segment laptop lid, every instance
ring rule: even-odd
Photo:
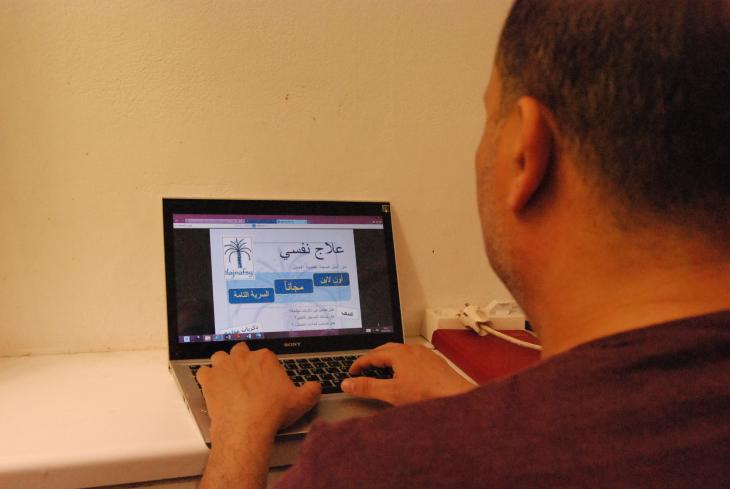
[[[386,342],[403,342],[403,336],[389,202],[348,202],[171,199],[163,200],[163,211],[169,352],[171,359],[207,358],[217,350],[228,350],[238,341],[245,341],[251,349],[268,348],[279,354],[371,349]]]

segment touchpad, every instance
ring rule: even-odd
[[[375,414],[391,406],[384,402],[375,400],[354,398],[346,394],[336,394],[324,396],[314,408],[295,423],[279,432],[278,435],[300,434],[308,432],[310,426],[315,419],[322,419],[329,422],[334,422],[356,417],[361,417]]]

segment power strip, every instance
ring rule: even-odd
[[[526,318],[524,313],[517,303],[511,300],[493,301],[483,309],[486,314],[491,325],[494,329],[501,330],[522,330],[526,329]]]
[[[503,301],[492,301],[488,306],[479,308],[481,312],[490,323],[493,328],[499,330],[526,330],[526,319],[524,314],[515,301],[505,300]],[[421,335],[431,343],[434,331],[438,329],[467,329],[459,317],[460,310],[452,308],[427,308],[421,330]]]

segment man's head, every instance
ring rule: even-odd
[[[508,249],[513,238],[504,214],[536,212],[554,182],[553,165],[556,157],[569,157],[576,175],[610,214],[610,232],[643,229],[657,225],[703,236],[714,243],[730,243],[730,66],[730,2],[718,0],[611,0],[517,0],[508,17],[500,41],[493,76],[486,96],[489,116],[478,158],[480,205],[488,251],[495,269],[511,288],[520,286],[520,275],[513,272]],[[510,172],[498,163],[516,153],[512,139],[524,138],[524,117],[534,110],[548,133],[540,135],[549,154],[529,190],[517,207],[505,204],[509,188],[500,188],[500,171]]]
[[[632,214],[619,216],[629,227],[637,212],[650,220],[671,213],[673,221],[684,220],[687,226],[702,226],[705,232],[721,231],[730,236],[730,149],[727,139],[730,128],[730,3],[726,0],[611,0],[574,0],[560,1],[520,0],[515,3],[504,28],[496,61],[502,77],[504,110],[520,96],[534,96],[554,114],[561,132],[581,157],[578,169],[615,201],[616,207]]]

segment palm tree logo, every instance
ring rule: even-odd
[[[236,256],[237,262],[237,268],[241,269],[243,268],[242,259],[242,255],[246,255],[249,260],[251,260],[251,254],[252,250],[246,246],[246,242],[244,239],[236,238],[228,242],[224,247],[224,252],[227,259],[230,264],[231,257]]]

